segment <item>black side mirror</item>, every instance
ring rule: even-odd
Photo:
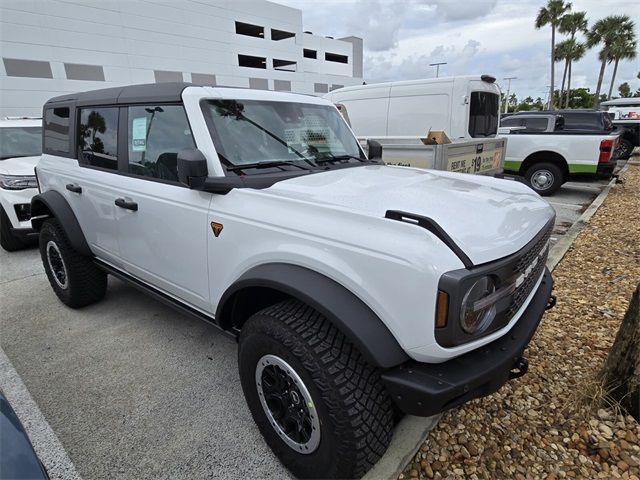
[[[192,189],[202,189],[208,174],[207,160],[203,153],[197,149],[189,149],[178,152],[177,159],[177,164],[178,178],[181,183]]]
[[[383,147],[380,143],[374,140],[368,139],[367,142],[368,156],[369,160],[382,160]]]

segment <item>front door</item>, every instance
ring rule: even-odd
[[[121,260],[128,273],[202,310],[209,309],[209,291],[207,248],[207,237],[211,232],[208,222],[208,214],[212,194],[188,189],[177,181],[177,153],[182,149],[196,148],[183,105],[137,105],[128,107],[123,119],[127,127],[119,129],[126,138],[126,162],[121,164],[122,173],[116,203],[116,216]]]

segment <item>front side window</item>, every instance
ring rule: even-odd
[[[212,100],[204,104],[203,108],[213,134],[214,143],[227,169],[243,165],[276,162],[287,162],[300,167],[317,166],[317,162],[332,160],[339,158],[359,160],[362,156],[358,143],[336,109],[329,106],[287,102],[278,102],[246,100]],[[245,170],[246,173],[260,173],[260,170]]]
[[[41,127],[9,127],[5,128],[0,128],[0,160],[11,158],[30,156],[38,156],[41,154],[42,138],[42,131]]]
[[[178,181],[177,166],[177,153],[182,150],[195,148],[195,144],[184,109],[181,105],[149,105],[147,106],[128,107],[128,172],[134,174],[170,181]]]
[[[497,133],[499,110],[499,96],[493,92],[471,92],[469,120],[469,135],[473,138],[481,138],[493,136]]]
[[[113,107],[101,108],[83,108],[80,112],[80,122],[78,139],[80,156],[79,161],[83,164],[107,169],[118,170],[117,151],[118,108]]]

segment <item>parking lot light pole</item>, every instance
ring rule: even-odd
[[[446,62],[440,62],[438,63],[433,63],[428,65],[431,66],[436,66],[436,78],[440,77],[439,76],[439,69],[440,65],[445,65],[448,63]]]
[[[508,81],[507,94],[506,92],[505,102],[505,106],[504,113],[507,113],[508,111],[508,105],[510,90],[511,80],[517,79],[517,77],[513,76],[515,77],[507,77],[503,78],[503,79]]]

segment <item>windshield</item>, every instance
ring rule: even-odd
[[[311,167],[317,166],[319,160],[338,158],[364,158],[358,143],[337,110],[330,106],[288,102],[244,100],[213,100],[205,103],[204,109],[217,151],[228,170],[238,166],[262,164],[266,167],[275,163],[279,163]]]
[[[6,127],[0,129],[0,160],[17,157],[32,156],[39,156],[42,152],[42,146],[41,127]]]
[[[469,120],[469,133],[472,138],[478,138],[494,136],[497,132],[498,125],[499,105],[499,96],[495,93],[475,91],[471,93]]]

